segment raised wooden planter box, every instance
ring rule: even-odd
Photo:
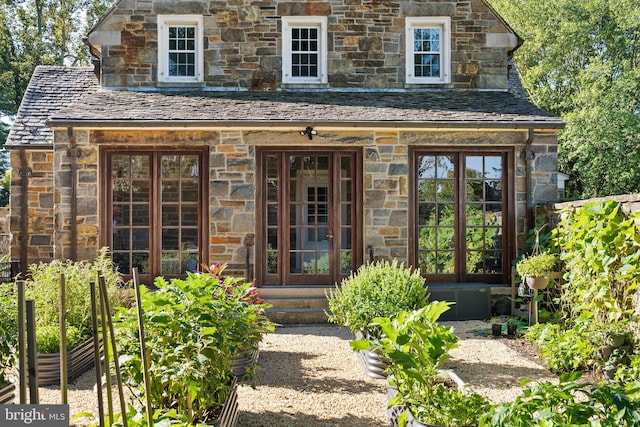
[[[85,372],[94,366],[94,352],[93,337],[73,349],[67,351],[68,374],[68,381],[72,382]],[[55,385],[60,383],[60,357],[59,353],[49,354],[42,354],[38,353],[37,358],[38,369],[37,373],[39,386]]]
[[[10,384],[0,389],[0,404],[10,404],[14,403],[15,395],[15,385],[14,383],[10,383]]]

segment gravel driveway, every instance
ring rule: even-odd
[[[262,368],[254,380],[255,388],[243,384],[238,390],[239,412],[238,427],[266,427],[383,426],[390,425],[386,417],[386,386],[384,381],[372,379],[366,376],[355,353],[348,347],[352,335],[348,330],[331,325],[280,326],[275,333],[267,334],[261,344],[259,364]],[[491,328],[486,321],[447,322],[454,327],[459,338],[459,347],[451,352],[453,359],[447,362],[447,367],[453,369],[471,388],[487,397],[494,403],[512,399],[521,391],[519,384],[522,379],[553,380],[554,376],[536,362],[519,354],[506,345],[505,340],[478,335],[477,331]],[[97,398],[94,390],[95,375],[91,369],[70,386],[69,398],[71,415],[81,411],[97,413]],[[40,403],[60,403],[60,392],[52,387],[40,387]],[[79,427],[88,425],[90,421],[85,418],[73,424]]]

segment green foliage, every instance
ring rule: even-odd
[[[381,330],[380,338],[371,340],[357,340],[350,343],[355,350],[370,348],[380,353],[391,362],[387,368],[389,385],[397,389],[397,394],[389,401],[389,406],[399,405],[408,409],[413,417],[424,423],[455,427],[477,424],[478,417],[488,409],[488,402],[479,395],[447,386],[440,381],[443,375],[439,368],[444,360],[450,359],[449,350],[457,346],[457,338],[453,333],[452,328],[440,325],[436,322],[442,314],[449,309],[451,302],[435,301],[419,309],[411,312],[402,311],[393,317],[377,317],[371,323]],[[406,423],[406,415],[401,415],[398,421],[401,427]]]
[[[513,1],[509,0],[489,0],[525,42],[515,53],[514,60],[522,77],[523,86],[535,104],[560,116],[567,124],[565,130],[560,133],[558,153],[560,170],[571,176],[567,195],[573,198],[583,198],[640,192],[640,171],[637,166],[640,162],[640,117],[637,113],[639,107],[640,91],[640,13],[636,0],[621,0],[614,2],[607,0],[558,0],[551,2],[544,0]]]
[[[92,335],[91,302],[89,286],[90,282],[98,283],[98,277],[99,273],[103,274],[112,308],[120,304],[122,281],[120,275],[115,270],[107,251],[103,248],[96,259],[91,263],[84,261],[65,261],[55,260],[48,263],[33,264],[29,266],[29,278],[26,282],[26,297],[35,301],[36,326],[38,330],[47,329],[49,332],[59,327],[60,287],[60,275],[65,274],[65,300],[67,325],[77,329],[82,341],[87,339]],[[38,349],[52,348],[38,341]],[[40,337],[50,336],[50,333],[41,332]]]
[[[583,315],[602,323],[610,323],[628,319],[633,315],[640,277],[640,232],[632,217],[627,218],[621,210],[619,203],[610,201],[601,203],[591,203],[574,211],[564,211],[565,216],[556,229],[554,235],[561,252],[560,258],[564,263],[566,272],[561,296],[567,319],[576,319]]]
[[[568,372],[580,370],[587,370],[599,365],[599,350],[601,346],[601,337],[591,329],[592,325],[588,322],[575,323],[572,328],[565,328],[558,324],[550,323],[541,323],[533,325],[527,330],[527,337],[538,345],[539,351],[549,369],[556,373]]]
[[[14,292],[13,283],[0,284],[0,388],[8,382],[6,375],[11,368],[15,365],[16,359],[17,336],[18,332],[17,311],[17,297]]]
[[[376,334],[377,327],[372,328],[369,323],[376,317],[392,316],[400,311],[410,311],[426,305],[428,298],[424,280],[418,271],[406,268],[395,259],[392,263],[385,261],[379,261],[361,266],[357,272],[353,273],[327,295],[330,312],[327,316],[331,322],[347,327],[353,332],[361,332],[367,335]]]
[[[236,354],[257,345],[265,331],[273,331],[273,324],[263,316],[264,304],[253,304],[253,285],[228,276],[223,280],[212,274],[189,273],[185,280],[175,279],[168,282],[162,278],[155,279],[156,293],[141,286],[141,296],[146,345],[149,353],[151,389],[145,391],[143,381],[143,368],[139,346],[137,311],[135,307],[119,310],[114,321],[119,338],[122,370],[123,376],[139,406],[144,402],[145,393],[149,393],[153,407],[162,409],[164,413],[174,408],[180,416],[187,417],[189,423],[203,422],[215,415],[215,411],[222,407],[233,386],[232,362]]]
[[[580,372],[561,375],[559,385],[550,382],[532,383],[515,401],[496,405],[480,419],[479,427],[531,427],[564,426],[568,427],[589,426],[630,426],[637,426],[640,422],[640,382],[636,381],[625,385],[603,382],[596,385],[577,381],[580,377]]]
[[[38,350],[38,352],[47,354],[48,353],[55,353],[59,351],[60,347],[60,331],[58,325],[53,324],[40,328],[38,328],[36,332],[36,339]],[[80,331],[77,327],[68,325],[66,330],[67,346],[67,351],[72,349],[87,339],[81,335]]]
[[[516,270],[520,276],[535,276],[533,277],[545,276],[554,270],[557,264],[557,258],[554,254],[548,253],[540,253],[542,254],[531,255],[520,260],[516,265]]]

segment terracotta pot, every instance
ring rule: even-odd
[[[538,290],[545,289],[547,286],[549,281],[549,277],[547,276],[525,276],[525,280],[527,284],[530,288]]]

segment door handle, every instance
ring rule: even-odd
[[[333,234],[329,234],[328,233],[327,238],[331,239],[335,236]]]

